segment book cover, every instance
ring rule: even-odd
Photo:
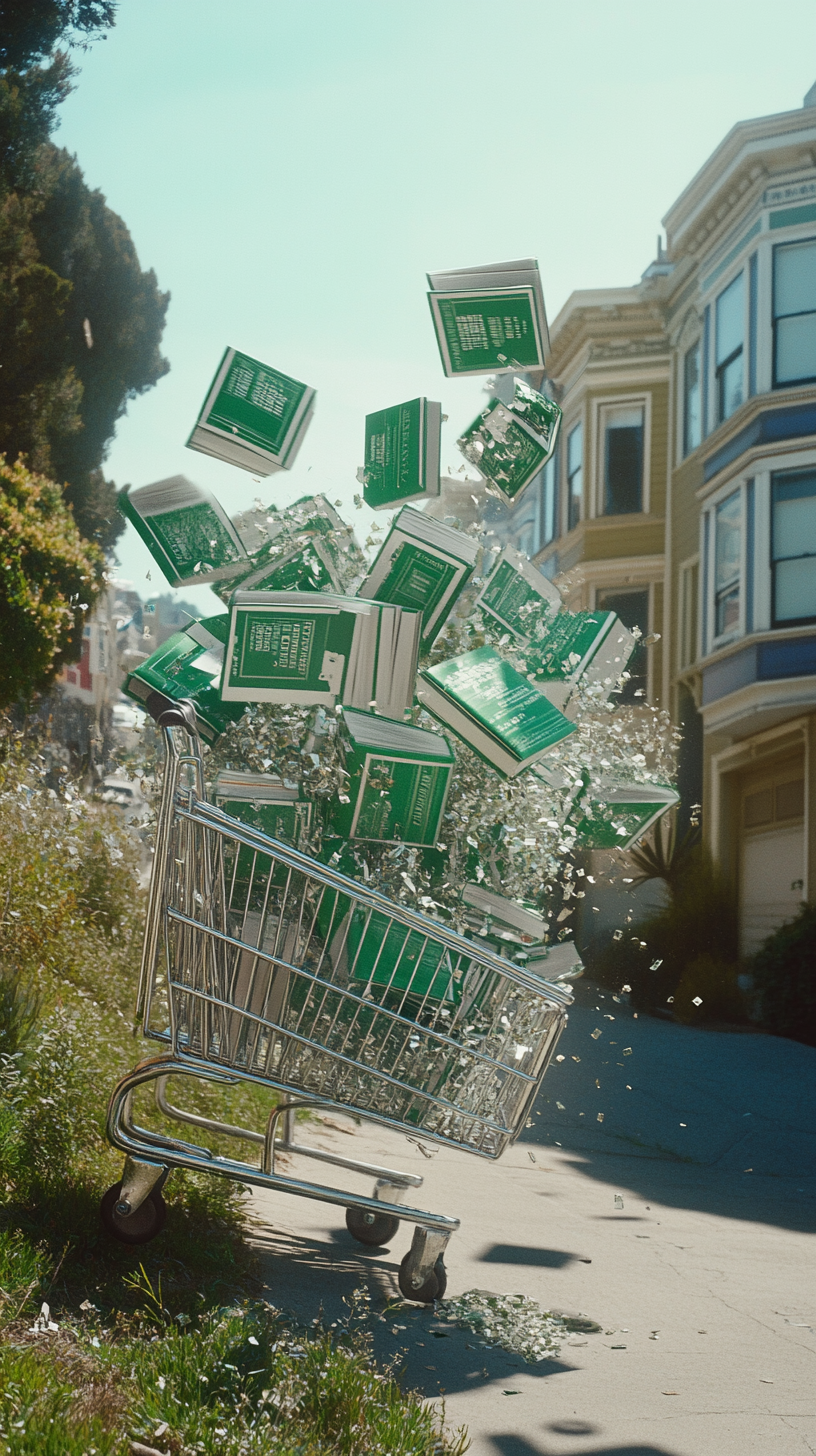
[[[558,613],[547,626],[544,634],[532,647],[530,657],[537,685],[556,706],[564,708],[579,680],[587,684],[600,684],[606,687],[608,697],[624,670],[635,646],[634,636],[622,624],[614,612],[598,610]]]
[[[320,539],[313,539],[300,546],[273,545],[259,553],[245,574],[241,572],[227,582],[219,584],[214,588],[223,601],[228,602],[234,590],[319,592],[326,591],[339,593],[341,588],[335,572],[334,565]]]
[[[461,1000],[461,980],[469,962],[460,965],[445,946],[420,932],[403,927],[382,912],[357,907],[350,912],[345,947],[350,978],[360,985],[387,987],[393,994],[397,1006],[408,996],[414,1003],[428,1000],[456,1004]]]
[[[438,496],[440,487],[440,454],[441,404],[421,397],[368,415],[365,422],[365,462],[361,472],[366,503],[374,509],[383,509],[418,498]]]
[[[582,847],[589,849],[618,849],[627,850],[637,843],[658,820],[679,802],[679,794],[670,786],[653,784],[606,784],[602,782],[591,785],[575,804],[570,819],[577,831],[578,841]]]
[[[298,788],[284,783],[278,776],[223,770],[217,776],[212,789],[213,802],[227,814],[263,834],[299,849],[306,847],[315,807],[313,802],[301,799]],[[252,902],[266,899],[266,888],[273,865],[272,859],[244,845],[236,845],[225,841],[225,871],[228,896],[231,903],[245,903],[250,880],[253,887]],[[287,865],[275,865],[271,883],[282,884],[289,873]]]
[[[555,586],[527,559],[508,545],[501,553],[476,600],[476,605],[486,612],[523,642],[530,640],[542,622],[559,611],[561,604],[560,594]]]
[[[315,390],[305,384],[233,348],[226,348],[198,419],[187,442],[188,446],[262,475],[291,466],[313,410]]]
[[[188,623],[184,631],[173,634],[142,663],[127,675],[124,692],[141,706],[156,692],[171,702],[191,698],[195,708],[199,732],[206,742],[214,744],[228,726],[242,717],[243,707],[223,704],[219,689],[229,620],[226,613]]]
[[[437,635],[472,572],[479,547],[473,538],[406,506],[397,515],[383,544],[359,590],[361,596],[398,605],[422,613],[422,643],[427,646]]]
[[[533,257],[505,262],[431,273],[427,275],[428,287],[435,293],[451,293],[493,291],[500,289],[532,289],[539,329],[545,353],[549,352],[550,343],[544,295],[538,262]]]
[[[544,352],[536,314],[534,291],[530,288],[474,291],[427,294],[446,377],[457,377],[517,369],[531,369],[544,367]]]
[[[530,484],[553,454],[557,440],[561,417],[560,406],[533,390],[521,380],[515,380],[513,402],[507,404],[494,397],[457,442],[462,454],[507,500],[512,501]]]
[[[316,593],[308,603],[303,593],[237,592],[233,596],[230,615],[230,627],[222,683],[222,699],[229,702],[272,701],[297,705],[320,704],[332,706],[342,693],[357,625],[364,618],[344,606],[353,599],[331,598]]]
[[[118,496],[118,509],[134,526],[171,585],[205,584],[233,576],[248,557],[234,526],[212,494],[182,476],[173,476]]]
[[[335,800],[329,808],[333,833],[348,839],[365,839],[433,846],[438,839],[454,762],[452,749],[444,736],[411,725],[399,724],[370,713],[345,708],[340,739],[348,781],[345,794],[346,803]]]
[[[503,775],[512,777],[529,767],[575,730],[574,725],[496,651],[489,647],[483,647],[422,671],[417,692],[418,700]]]

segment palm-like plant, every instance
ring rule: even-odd
[[[678,835],[678,817],[673,816],[664,843],[662,820],[656,822],[652,843],[645,843],[630,851],[630,858],[638,872],[633,884],[643,884],[652,879],[663,879],[673,896],[692,863],[700,840],[700,829],[693,825],[689,826],[682,835]]]

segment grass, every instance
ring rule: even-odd
[[[370,1453],[397,1456],[463,1452],[467,1437],[444,1433],[440,1412],[400,1386],[396,1370],[378,1368],[372,1359],[364,1291],[342,1326],[326,1331],[319,1322],[306,1329],[259,1299],[254,1266],[243,1236],[243,1191],[225,1180],[174,1171],[166,1187],[168,1218],[164,1232],[139,1252],[106,1237],[97,1216],[100,1194],[121,1175],[122,1158],[105,1143],[103,1124],[109,1088],[146,1050],[133,1036],[132,1015],[143,915],[136,846],[113,810],[86,801],[37,743],[0,725],[0,1456],[99,1456],[131,1452],[131,1441],[166,1452],[287,1456]],[[195,1110],[258,1128],[264,1122],[272,1094],[248,1084],[227,1090],[185,1079],[177,1097]]]

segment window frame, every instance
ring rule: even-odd
[[[703,428],[704,400],[703,338],[699,337],[684,350],[682,356],[682,456],[683,460],[701,446],[704,436]],[[697,355],[698,367],[697,387],[698,395],[698,429],[699,437],[695,444],[690,443],[689,418],[688,361],[695,351]]]
[[[784,249],[810,244],[816,245],[816,236],[811,237],[789,238],[773,244],[771,250],[771,389],[799,388],[816,382],[816,374],[795,380],[777,381],[777,347],[778,335],[777,324],[782,319],[810,316],[816,317],[816,309],[801,310],[792,314],[777,315],[776,306],[777,283],[776,278],[776,256]]]
[[[584,518],[585,495],[586,437],[585,423],[583,417],[579,417],[567,431],[564,451],[566,486],[566,505],[565,516],[566,534],[575,529]],[[579,430],[581,435],[581,455],[580,464],[570,472],[570,443]],[[580,474],[580,495],[573,495],[572,481]],[[577,519],[573,520],[572,504],[574,500],[578,500],[578,512]]]
[[[715,413],[715,428],[730,420],[745,403],[747,398],[746,364],[747,360],[746,351],[748,323],[746,315],[747,308],[746,297],[749,291],[746,287],[747,260],[744,260],[725,286],[720,288],[712,300],[713,322],[713,369],[712,373]],[[738,279],[742,279],[742,337],[739,346],[720,362],[717,361],[719,328],[718,307],[720,299],[731,289]],[[723,411],[723,396],[725,372],[738,358],[742,358],[742,396],[738,405],[727,416]]]
[[[809,467],[791,468],[770,472],[770,487],[768,499],[769,517],[769,564],[770,586],[770,630],[778,631],[810,625],[816,623],[816,614],[795,618],[778,619],[776,612],[776,573],[777,559],[775,555],[774,537],[775,533],[775,510],[774,487],[777,479],[787,477],[810,474],[816,477],[816,464]],[[808,559],[812,560],[816,572],[816,553],[803,553],[797,557],[786,556],[778,559],[782,561],[804,560]]]
[[[591,591],[592,611],[609,610],[600,605],[600,598],[607,593],[626,594],[645,593],[647,600],[647,629],[643,636],[647,636],[654,631],[655,593],[655,584],[654,580],[621,582],[613,579],[597,581]],[[646,648],[645,653],[646,664],[645,675],[645,696],[630,701],[629,706],[646,705],[652,703],[654,698],[653,665],[655,655]],[[615,701],[619,703],[623,700],[616,695]]]
[[[745,636],[746,583],[746,477],[738,476],[722,486],[707,502],[701,520],[704,542],[707,531],[708,543],[703,553],[704,559],[702,568],[705,572],[701,602],[703,620],[698,626],[702,657],[718,651]],[[739,499],[740,552],[739,557],[739,610],[737,622],[726,632],[716,633],[718,592],[716,583],[717,529],[717,510],[735,494]]]
[[[613,520],[635,519],[649,514],[651,506],[651,448],[652,426],[652,391],[648,389],[635,392],[599,397],[594,400],[593,418],[594,434],[591,468],[593,477],[592,486],[586,497],[589,503],[591,518]],[[608,514],[605,510],[606,415],[609,411],[627,407],[643,409],[643,437],[641,497],[641,510],[624,516]]]

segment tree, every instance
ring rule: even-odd
[[[107,207],[103,194],[89,189],[74,158],[49,144],[40,148],[30,192],[9,194],[0,208],[0,329],[6,341],[0,385],[0,449],[11,459],[23,453],[34,470],[63,482],[81,532],[104,547],[111,546],[124,526],[115,508],[116,487],[103,476],[101,466],[117,422],[131,400],[154,385],[170,368],[159,349],[169,297],[160,291],[153,270],[143,271],[126,224]]]
[[[66,661],[76,660],[80,653],[84,620],[100,593],[103,583],[104,559],[98,547],[82,539],[58,484],[32,472],[20,461],[10,466],[0,455],[0,642],[0,707],[4,707],[49,686]]]

